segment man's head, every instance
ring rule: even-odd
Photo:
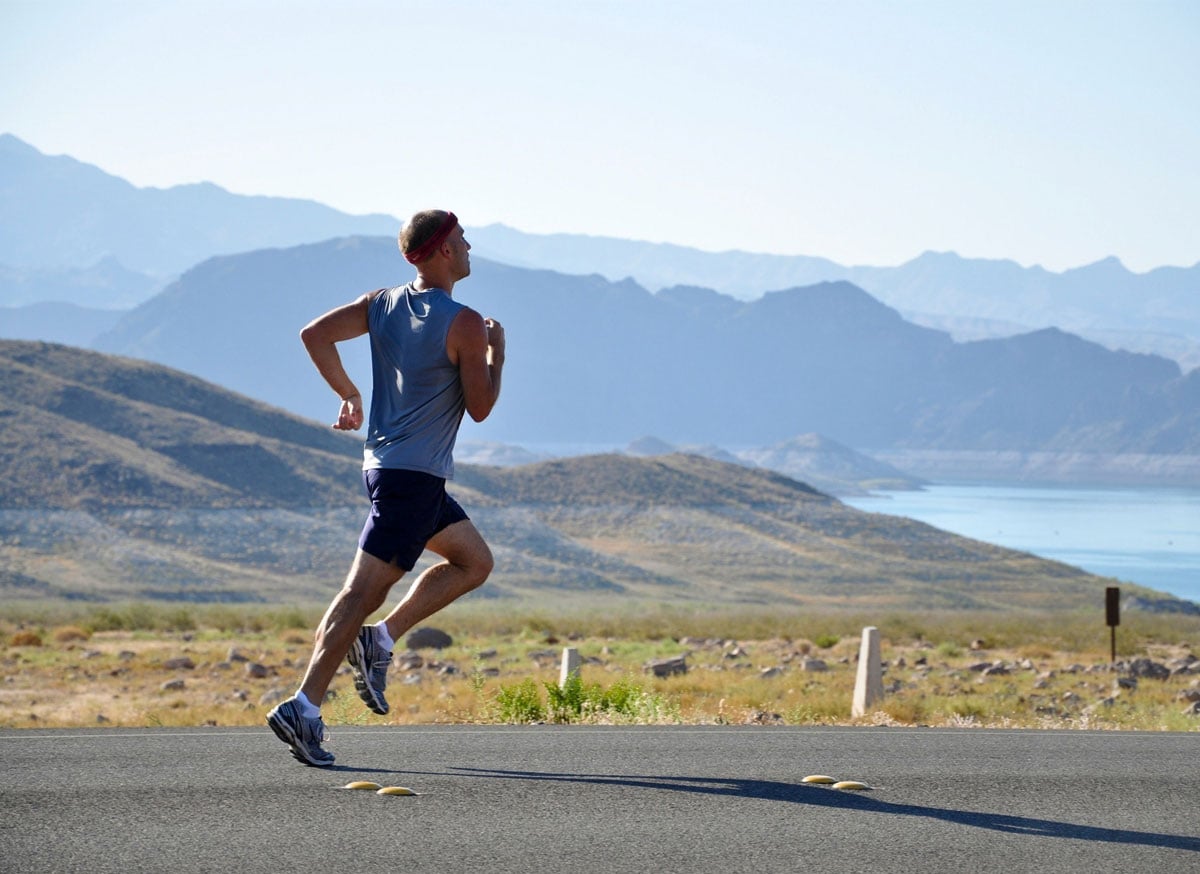
[[[414,214],[399,233],[399,247],[405,258],[417,267],[419,273],[435,281],[452,283],[469,275],[470,269],[468,252],[470,248],[464,237],[464,232],[453,213],[441,210],[426,210]]]
[[[420,264],[434,254],[446,240],[457,224],[457,220],[453,213],[441,210],[424,210],[413,215],[399,233],[399,246],[406,259],[412,264]]]

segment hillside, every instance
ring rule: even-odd
[[[738,457],[745,462],[783,473],[793,478],[809,483],[822,490],[841,496],[868,493],[875,490],[900,490],[915,489],[925,485],[923,481],[891,465],[852,450],[818,434],[805,434],[769,447],[739,451]]]
[[[0,507],[57,510],[135,508],[317,507],[346,504],[359,494],[345,474],[353,471],[360,455],[357,442],[287,413],[258,404],[190,376],[147,363],[52,344],[0,341],[0,377],[6,389],[0,396],[0,463],[6,473]]]
[[[344,574],[366,506],[358,487],[357,441],[166,368],[66,347],[9,341],[0,344],[0,368],[6,388],[1,404],[0,460],[7,474],[0,489],[0,598],[147,599],[205,601],[313,602],[327,599]],[[857,511],[810,487],[778,474],[687,454],[650,458],[598,455],[506,468],[462,465],[453,488],[494,548],[497,572],[477,597],[604,598],[615,596],[652,601],[924,608],[1067,609],[1098,603],[1105,581],[1065,565],[958,537],[916,522]]]

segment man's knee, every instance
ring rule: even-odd
[[[494,567],[494,559],[490,549],[482,539],[478,539],[467,548],[458,551],[455,555],[446,557],[448,562],[457,568],[465,585],[464,591],[469,591],[479,587],[486,581]]]
[[[353,602],[371,604],[370,613],[383,603],[390,589],[403,575],[405,571],[393,563],[386,562],[374,556],[359,550],[342,586],[339,597]]]
[[[485,582],[494,568],[494,558],[492,552],[485,542],[480,541],[480,546],[473,554],[470,562],[465,569],[473,588],[477,588]]]
[[[491,550],[468,519],[442,530],[427,546],[443,557],[460,572],[469,590],[476,588],[486,580],[494,568],[494,560]]]

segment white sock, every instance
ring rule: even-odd
[[[320,709],[311,702],[303,691],[298,691],[294,697],[299,703],[301,707],[302,715],[309,719],[320,715]]]
[[[379,635],[379,641],[385,650],[391,652],[394,647],[394,641],[391,637],[387,629],[386,620],[382,620],[375,625]]]

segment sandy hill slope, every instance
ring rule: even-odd
[[[51,509],[137,507],[142,508],[312,506],[341,505],[355,500],[360,491],[352,476],[360,451],[356,441],[290,414],[253,402],[193,377],[157,365],[51,344],[0,340],[0,422],[0,463],[5,471],[0,506]]]
[[[337,587],[348,565],[366,506],[359,487],[359,441],[158,365],[61,346],[0,341],[0,461],[6,474],[0,489],[0,599],[41,598],[296,602],[324,601]],[[452,488],[494,548],[498,569],[476,597],[529,597],[543,602],[596,599],[598,608],[634,599],[695,605],[736,604],[902,608],[1072,609],[1102,603],[1105,581],[1065,565],[956,536],[917,522],[861,512],[784,475],[694,455],[678,454],[649,458],[612,454],[562,459],[509,468],[462,465]]]

